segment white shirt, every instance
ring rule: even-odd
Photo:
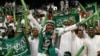
[[[38,49],[39,39],[32,39],[34,40],[29,40],[30,48],[31,52],[31,56],[38,56]]]
[[[96,40],[95,36],[94,38],[92,38],[89,37],[85,39],[85,43],[87,47],[87,51],[89,52],[87,52],[88,56],[97,56],[97,49]]]
[[[84,42],[85,38],[86,37],[82,38],[79,38],[76,34],[72,33],[73,34],[75,35],[71,38],[73,38],[72,41],[72,56],[76,56],[77,52],[79,51],[82,46],[85,46],[85,47],[81,54],[79,55],[82,56],[87,56],[87,50],[86,46],[85,45],[85,40]]]
[[[94,40],[97,48],[96,52],[97,50],[97,52],[100,51],[100,35],[95,35],[94,39],[95,38]]]
[[[62,56],[64,56],[64,52],[69,51],[67,52],[71,52],[72,39],[71,35],[71,31],[65,33],[61,36],[60,43],[60,49],[59,47],[61,55]]]

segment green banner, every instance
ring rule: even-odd
[[[70,14],[62,16],[54,16],[53,19],[54,23],[55,21],[55,26],[58,27],[63,27],[63,24],[62,24],[66,19],[67,21],[70,17],[74,17],[72,18],[75,19],[75,21],[74,19],[75,23],[79,22],[79,14],[77,13],[73,14]]]
[[[7,54],[7,52],[11,50],[13,47],[15,50],[15,51],[13,55],[14,56],[30,56],[30,51],[29,46],[27,41],[26,40],[25,35],[22,31],[22,33],[17,35],[15,38],[9,39],[4,39],[2,43],[2,49],[3,47],[2,53],[3,55]]]
[[[92,16],[95,12],[98,13],[97,10],[97,3],[95,2],[93,3],[87,4],[86,10],[87,12],[87,16]],[[96,23],[98,19],[98,15],[95,16],[91,18],[95,18],[93,19],[88,21],[87,24],[88,27],[92,26],[95,27],[96,25]]]

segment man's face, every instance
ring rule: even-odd
[[[69,21],[73,21],[74,19],[74,17],[72,15],[69,19]]]
[[[82,38],[83,36],[83,31],[78,31],[77,35],[78,35],[79,38]]]
[[[63,25],[68,26],[70,25],[68,21],[64,22],[63,21]]]
[[[32,32],[33,34],[33,36],[38,36],[39,33],[37,29],[35,27]]]
[[[46,25],[46,31],[53,31],[54,29],[54,24],[50,23]]]
[[[72,15],[69,19],[70,24],[73,24],[74,21],[74,17]]]
[[[90,29],[89,28],[88,33],[90,36],[94,36],[95,32],[94,29]]]

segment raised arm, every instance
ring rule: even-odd
[[[77,24],[73,24],[75,25],[72,25],[68,27],[60,29],[55,29],[58,30],[59,34],[60,35],[61,35],[69,31],[73,30],[77,28]]]
[[[28,18],[30,21],[30,23],[31,21],[34,26],[36,28],[40,31],[42,27],[35,19],[32,15],[31,13],[29,16],[28,14]]]

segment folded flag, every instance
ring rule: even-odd
[[[3,48],[2,52],[4,55],[8,53],[7,52],[10,52],[10,53],[11,55],[12,53],[12,56],[15,56],[13,55],[17,56],[30,56],[30,52],[29,45],[26,38],[24,37],[26,37],[24,33],[24,32],[20,33],[15,37],[10,39],[4,39],[2,42],[2,50]],[[14,54],[13,52],[12,52],[9,51],[12,51],[10,50],[14,48],[15,50]]]

